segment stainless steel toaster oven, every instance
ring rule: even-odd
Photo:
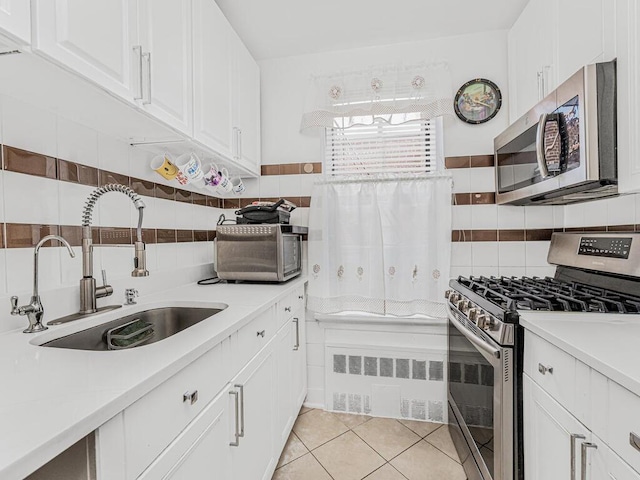
[[[302,234],[307,232],[307,228],[284,224],[247,224],[245,225],[218,225],[216,236],[216,270],[219,278],[226,280],[264,281],[271,282],[284,282],[300,274],[302,269]]]

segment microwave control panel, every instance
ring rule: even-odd
[[[628,259],[631,246],[632,238],[628,237],[623,238],[619,237],[582,237],[578,251],[579,255],[593,256],[623,259]]]

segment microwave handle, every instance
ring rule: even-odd
[[[548,114],[545,113],[540,116],[537,127],[536,138],[536,156],[539,169],[542,179],[549,177],[549,172],[547,166],[544,147],[545,127],[547,120]]]

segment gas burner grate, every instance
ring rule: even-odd
[[[577,312],[632,313],[640,313],[640,297],[625,294],[576,282],[563,282],[550,277],[477,277],[459,277],[459,283],[505,311],[526,310],[562,311]]]

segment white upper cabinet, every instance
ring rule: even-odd
[[[232,71],[232,52],[230,43],[233,32],[228,22],[213,0],[194,0],[193,5],[194,103],[194,139],[232,159],[232,97],[231,93]]]
[[[250,168],[258,169],[260,161],[260,71],[257,64],[242,42],[234,33],[232,37],[233,46],[234,68],[233,97],[234,101],[233,120],[235,141],[234,157]]]
[[[122,98],[133,101],[135,87],[135,64],[133,60],[132,49],[137,38],[136,2],[128,0],[93,0],[89,2],[85,0],[34,0],[35,31],[33,37],[33,49],[69,69],[85,77]]]
[[[616,4],[617,14],[616,29],[617,37],[618,113],[618,157],[619,191],[623,193],[640,191],[640,134],[640,113],[639,108],[640,100],[640,7],[637,0],[617,0]]]
[[[556,73],[554,68],[555,34],[557,18],[555,13],[557,9],[554,0],[530,0],[520,16],[510,31],[508,37],[509,73],[509,90],[510,120],[514,121],[525,113],[556,87]]]
[[[154,0],[138,0],[139,42],[133,51],[134,59],[139,64],[138,97],[145,109],[155,117],[184,133],[192,135],[192,71],[191,0],[158,1]]]
[[[30,11],[30,2],[26,0],[0,0],[0,32],[5,34],[14,40],[24,44],[29,44],[31,40]]]
[[[510,122],[515,121],[560,84],[586,64],[614,59],[616,55],[615,32],[615,10],[607,0],[531,0],[508,34]]]

